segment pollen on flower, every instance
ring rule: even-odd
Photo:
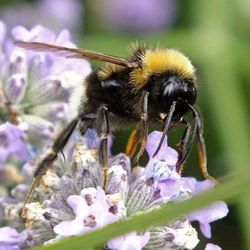
[[[10,204],[6,206],[4,210],[5,218],[10,221],[16,221],[20,220],[20,212],[23,207],[22,203],[18,203],[20,204]]]
[[[40,221],[40,222],[44,221],[44,216],[42,215],[46,212],[48,212],[48,210],[47,208],[43,208],[41,204],[38,202],[33,202],[35,203],[30,203],[25,205],[25,207],[23,211],[23,216],[25,219],[25,223],[26,227],[31,227],[35,221]]]
[[[107,196],[108,201],[113,207],[113,205],[117,205],[122,201],[122,197],[120,193],[114,193],[116,194],[108,195]]]
[[[87,164],[89,162],[95,162],[97,157],[97,150],[95,149],[88,150],[87,146],[78,142],[75,147],[75,150],[73,154],[74,159],[76,163],[83,165]]]
[[[42,180],[40,186],[41,187],[46,188],[50,187],[54,187],[58,185],[60,179],[56,173],[51,170],[48,170],[44,176],[43,175]]]

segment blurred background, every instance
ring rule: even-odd
[[[150,44],[158,44],[163,47],[171,47],[179,49],[190,58],[197,69],[199,86],[198,102],[204,121],[204,132],[208,154],[208,167],[211,175],[219,179],[232,172],[249,167],[249,145],[250,65],[249,57],[250,41],[250,1],[244,0],[231,1],[221,0],[200,1],[154,0],[88,0],[84,1],[70,0],[8,1],[2,0],[0,6],[0,19],[6,23],[9,30],[12,26],[21,25],[30,28],[37,24],[42,24],[58,32],[65,28],[69,29],[76,43],[80,47],[120,56],[127,56],[130,42],[139,41],[144,41]],[[225,218],[212,224],[213,242],[225,249],[231,250],[240,249],[250,249],[250,221],[248,213],[250,212],[250,196],[248,195],[239,202],[231,206],[229,215]],[[191,175],[202,179],[199,169],[195,150],[194,149],[186,165],[185,175]],[[114,153],[124,149],[130,131],[126,131],[116,134]],[[199,249],[204,249],[205,243],[210,241],[200,236],[203,243],[199,244]],[[180,134],[179,130],[171,136],[170,140],[174,142]],[[94,63],[93,68],[98,67],[99,63]]]

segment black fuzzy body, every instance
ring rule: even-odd
[[[148,101],[148,122],[157,121],[162,121],[162,118],[160,114],[167,114],[169,108],[163,106],[161,100],[165,80],[172,76],[177,77],[179,76],[174,72],[166,72],[163,74],[155,74],[150,77],[143,87],[136,89],[131,83],[130,74],[133,69],[124,68],[124,69],[112,73],[109,77],[102,81],[98,75],[98,70],[91,73],[83,84],[86,84],[86,92],[87,102],[85,101],[81,103],[81,110],[84,110],[84,114],[79,115],[92,114],[97,114],[99,109],[103,105],[108,108],[110,129],[115,130],[125,128],[140,121],[142,113],[143,99],[143,94],[146,90],[149,94]],[[85,121],[80,124],[80,131],[84,132],[87,127],[92,127],[97,128],[99,125],[92,121],[88,122]],[[179,119],[181,116],[187,112],[187,108],[180,104],[177,108],[175,116]],[[194,103],[196,95],[196,91],[195,91],[193,100],[190,102]],[[179,90],[177,85],[175,95]]]

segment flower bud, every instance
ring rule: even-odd
[[[27,81],[24,75],[25,74],[19,73],[11,76],[8,80],[6,86],[6,94],[10,102],[11,101],[13,103],[19,103],[22,99],[24,96],[27,84]]]
[[[130,188],[129,194],[128,195],[128,199],[126,205],[128,210],[127,210],[129,215],[138,211],[143,211],[146,206],[151,202],[155,192],[155,183],[153,179],[152,178],[148,179],[143,178],[145,177],[140,177],[142,178],[137,179]]]
[[[52,121],[62,120],[66,118],[67,110],[67,104],[61,102],[58,102],[54,103],[49,103],[42,105],[35,106],[34,108],[30,109],[30,113],[31,113],[37,116],[44,117],[45,119],[54,122]]]
[[[150,230],[150,239],[147,245],[146,244],[146,249],[154,249],[158,250],[163,249],[194,249],[198,243],[199,242],[198,237],[198,235],[196,231],[186,219],[184,223],[178,224],[178,223],[174,225],[180,225],[177,227],[158,227],[154,229]]]
[[[51,138],[54,134],[54,127],[52,123],[48,121],[37,116],[31,115],[25,115],[21,116],[22,120],[27,123],[29,128],[29,133],[30,131],[31,135],[35,136],[35,138],[42,138],[46,139],[47,138]]]
[[[27,57],[24,51],[22,51],[19,49],[14,49],[10,56],[9,69],[9,75],[20,74],[20,73],[26,75],[27,75]]]
[[[55,77],[50,76],[49,78],[45,78],[43,79],[39,82],[34,83],[32,86],[28,91],[28,99],[29,103],[32,103],[37,105],[41,104],[45,104],[53,101],[54,102],[61,99],[61,98],[65,100],[66,95],[66,91],[62,88],[62,84],[61,80]]]

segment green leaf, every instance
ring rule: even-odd
[[[250,183],[250,175],[248,170],[243,173],[241,174],[236,174],[225,180],[214,189],[205,192],[196,196],[191,199],[173,204],[167,204],[155,210],[128,218],[128,219],[111,224],[99,230],[93,231],[82,236],[68,238],[56,243],[37,248],[40,250],[62,250],[67,249],[82,250],[97,247],[105,244],[108,240],[118,236],[135,230],[140,231],[150,227],[159,225],[163,223],[163,217],[164,219],[164,224],[181,216],[208,205],[218,200],[237,201],[241,195],[250,190],[249,181]]]
[[[249,169],[249,120],[248,122],[249,112],[248,107],[244,101],[246,89],[242,80],[242,72],[237,71],[243,67],[244,72],[249,72],[249,58],[245,58],[249,50],[249,42],[244,40],[244,36],[239,36],[232,24],[232,18],[236,13],[235,9],[239,8],[239,3],[235,1],[228,5],[228,1],[224,0],[220,1],[213,0],[208,2],[197,0],[193,2],[193,15],[196,19],[195,26],[196,33],[194,35],[197,44],[205,46],[197,46],[197,51],[200,56],[200,62],[202,62],[204,77],[207,81],[206,89],[209,99],[209,105],[215,122],[219,137],[218,141],[222,143],[222,146],[227,159],[226,165],[232,169]],[[242,236],[245,245],[243,249],[250,249],[250,222],[249,218],[250,202],[250,194],[240,203],[239,210],[241,218]],[[243,22],[238,26],[245,26]],[[249,87],[249,82],[245,85]]]

